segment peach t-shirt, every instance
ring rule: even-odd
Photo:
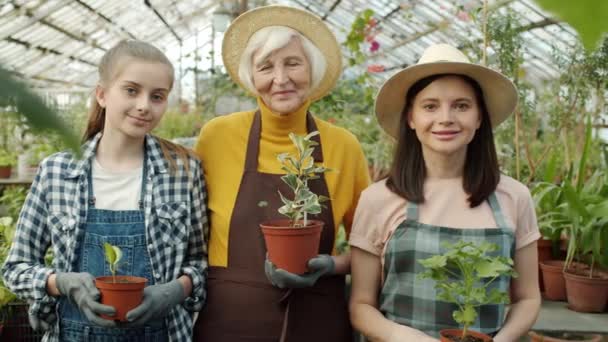
[[[390,235],[406,217],[407,201],[389,190],[386,185],[386,179],[373,184],[362,192],[355,214],[350,239],[351,246],[357,247],[378,256],[383,254],[385,243]],[[464,191],[461,178],[430,180],[425,183],[425,202],[419,205],[419,216],[418,221],[425,224],[457,228],[497,228],[491,208],[486,200],[474,209],[468,206],[467,195]],[[513,228],[517,250],[535,241],[540,237],[532,197],[527,187],[510,177],[502,175],[500,181],[495,192],[499,203],[508,225]]]

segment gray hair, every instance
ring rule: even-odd
[[[311,90],[316,88],[320,83],[324,77],[327,65],[325,57],[318,47],[313,44],[310,40],[299,32],[291,28],[284,26],[267,26],[254,33],[249,40],[240,60],[238,75],[241,82],[251,93],[258,95],[257,91],[253,83],[252,75],[253,57],[254,53],[258,52],[261,59],[265,59],[273,52],[287,45],[294,37],[299,39],[309,63],[311,72]]]

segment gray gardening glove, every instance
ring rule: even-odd
[[[139,326],[143,325],[149,321],[158,318],[164,317],[177,305],[183,302],[185,295],[183,285],[177,279],[168,283],[148,286],[144,290],[142,303],[137,307],[128,312],[126,316],[128,321],[127,325],[132,326]]]
[[[93,275],[85,272],[79,273],[57,273],[56,278],[56,285],[60,294],[68,298],[68,300],[78,307],[78,308],[87,318],[91,322],[100,326],[107,327],[113,327],[117,324],[112,320],[105,319],[100,317],[101,313],[110,316],[115,315],[115,309],[110,306],[104,305],[98,302],[100,295],[99,290],[96,288]]]
[[[267,279],[275,286],[282,288],[303,288],[313,286],[321,276],[334,274],[335,264],[333,258],[329,255],[322,254],[310,259],[308,262],[308,267],[310,272],[302,275],[294,274],[278,268],[268,260],[266,256],[265,267],[265,271]]]

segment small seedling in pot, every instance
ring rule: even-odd
[[[113,282],[116,283],[116,272],[118,264],[122,257],[122,252],[120,248],[112,245],[106,242],[105,241],[104,246],[105,256],[110,268],[113,278]]]

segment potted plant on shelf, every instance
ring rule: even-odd
[[[440,339],[445,342],[458,341],[467,341],[476,342],[493,341],[490,336],[468,329],[475,321],[478,315],[477,308],[483,305],[509,303],[509,293],[496,288],[489,288],[493,281],[502,276],[516,277],[517,273],[513,269],[513,260],[506,257],[488,255],[499,248],[496,244],[486,242],[479,244],[461,241],[452,244],[443,242],[442,246],[448,251],[441,255],[437,255],[418,261],[427,269],[418,275],[421,279],[434,279],[438,300],[456,304],[457,308],[452,314],[453,318],[463,329],[445,329],[440,331]]]
[[[305,136],[300,136],[290,132],[289,136],[297,150],[296,156],[289,153],[283,153],[276,156],[282,165],[282,169],[287,173],[280,178],[289,186],[293,193],[292,199],[286,197],[279,191],[280,198],[283,204],[277,211],[288,219],[278,219],[262,222],[260,226],[263,232],[269,258],[277,267],[292,273],[301,274],[307,272],[307,263],[309,259],[318,255],[321,232],[323,228],[324,222],[316,220],[312,220],[307,216],[321,213],[322,207],[321,203],[330,199],[311,192],[308,186],[308,181],[320,178],[319,175],[330,170],[320,165],[315,165],[312,155],[317,142],[310,139],[319,134],[317,130]]]
[[[564,193],[568,204],[567,211],[572,223],[570,227],[569,240],[566,262],[568,266],[564,271],[569,308],[576,311],[585,312],[603,312],[608,300],[608,249],[608,183],[608,174],[602,170],[597,170],[584,184],[576,188],[568,184],[564,188]]]
[[[13,218],[9,216],[0,217],[0,263],[3,264],[7,256],[11,241],[14,227],[13,224]],[[5,285],[0,277],[0,336],[2,336],[2,331],[5,323],[9,316],[8,304],[15,300],[16,297]]]
[[[0,149],[0,178],[10,178],[12,169],[17,163],[17,158],[16,154],[5,149]]]
[[[119,263],[122,257],[122,253],[119,247],[110,244],[106,242],[104,245],[105,256],[110,268],[112,275],[96,277],[95,284],[99,290],[101,295],[101,303],[115,308],[116,312],[114,316],[101,315],[107,319],[111,319],[121,321],[126,321],[126,316],[127,312],[136,307],[141,303],[143,296],[143,291],[147,281],[147,278],[124,275],[116,275]]]
[[[585,130],[585,136],[581,156],[576,170],[571,170],[569,177],[576,181],[566,181],[562,186],[562,191],[566,202],[565,211],[570,222],[568,246],[564,274],[567,296],[570,309],[582,312],[602,312],[608,300],[608,274],[605,270],[608,266],[608,173],[602,169],[597,170],[588,176],[586,165],[592,146],[592,128],[591,120],[587,119]]]
[[[540,288],[546,299],[564,301],[566,300],[566,293],[565,280],[563,274],[563,269],[565,265],[560,249],[562,234],[571,223],[566,212],[566,202],[562,190],[562,186],[548,182],[540,182],[533,185],[532,192],[538,217],[537,220],[542,237],[538,242],[539,282]],[[568,178],[562,183],[564,184],[569,182]]]

